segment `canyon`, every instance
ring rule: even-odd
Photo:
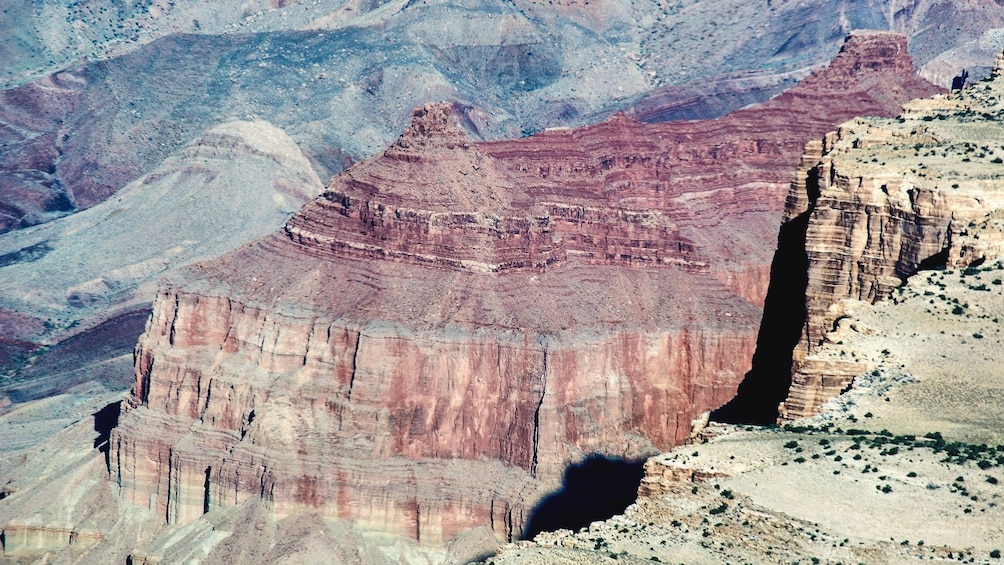
[[[260,499],[278,517],[308,510],[435,546],[485,524],[503,540],[520,537],[535,505],[560,484],[566,468],[592,454],[631,462],[679,444],[690,434],[693,418],[732,399],[752,356],[779,211],[790,173],[807,139],[821,135],[838,121],[859,113],[895,114],[904,101],[941,90],[914,75],[903,36],[887,33],[853,33],[831,65],[765,105],[707,122],[644,124],[622,115],[580,130],[554,130],[516,141],[473,142],[459,126],[464,113],[451,104],[429,104],[415,110],[412,123],[389,149],[333,178],[323,194],[294,215],[280,231],[213,260],[200,262],[171,276],[158,293],[151,318],[136,348],[136,381],[111,438],[110,471],[125,501],[147,507],[171,524],[189,524],[210,511]]]
[[[524,536],[534,513],[574,467],[596,456],[632,464],[691,439],[694,419],[734,398],[756,349],[762,310],[771,310],[772,255],[778,222],[804,221],[804,323],[797,326],[794,385],[780,412],[786,418],[816,414],[823,401],[881,362],[874,350],[851,363],[831,350],[852,323],[844,298],[881,299],[923,265],[963,266],[994,259],[992,199],[985,194],[996,173],[986,116],[995,112],[995,82],[908,105],[899,119],[858,119],[825,133],[856,114],[895,116],[904,102],[943,91],[916,76],[903,35],[855,32],[830,64],[764,104],[705,121],[645,123],[622,113],[591,127],[550,129],[515,141],[475,141],[470,107],[427,103],[413,110],[409,127],[385,151],[342,172],[278,230],[213,260],[191,254],[192,266],[168,270],[134,354],[135,383],[126,400],[103,388],[84,404],[70,394],[14,407],[8,421],[31,421],[46,409],[79,416],[103,405],[115,408],[115,428],[94,426],[103,454],[92,451],[88,426],[70,426],[36,451],[1,454],[5,552],[28,559],[58,551],[68,559],[226,562],[235,555],[263,562],[328,553],[345,562],[383,563],[418,558],[445,562],[485,557],[499,542]],[[647,463],[642,495],[654,498],[696,489],[703,503],[727,496],[703,483],[742,471],[709,448],[722,467],[667,471],[662,460]],[[301,181],[273,183],[280,210],[313,194],[289,186],[315,186],[303,155],[276,131],[265,169]],[[938,178],[960,178],[957,188],[925,183],[930,151],[950,161]],[[269,131],[267,124],[231,124],[225,143],[243,147],[234,132]],[[197,156],[220,150],[218,138],[185,150]],[[81,304],[100,304],[102,293],[77,294]],[[60,477],[60,486],[27,475]]]
[[[556,126],[582,126],[629,108],[644,120],[712,118],[777,95],[833,58],[846,34],[857,29],[884,29],[906,34],[918,69],[930,80],[946,87],[961,68],[986,69],[1001,40],[994,30],[1004,26],[1004,8],[992,2],[921,1],[902,6],[890,1],[797,3],[776,1],[765,9],[738,0],[617,3],[605,1],[583,2],[435,2],[332,0],[284,2],[182,0],[123,3],[103,1],[75,3],[9,1],[0,28],[13,40],[0,47],[0,146],[0,232],[23,228],[89,208],[113,194],[214,125],[232,120],[266,120],[295,138],[322,179],[387,147],[410,119],[410,109],[429,100],[448,99],[471,109],[478,135],[497,140]],[[438,22],[465,22],[457,30]],[[719,14],[736,14],[726,22]]]
[[[561,563],[734,562],[790,563],[799,561],[911,563],[935,560],[980,563],[998,563],[1004,542],[1000,501],[1004,450],[1000,405],[1004,398],[1000,345],[1004,307],[1004,238],[1000,112],[1004,106],[1004,55],[999,55],[990,78],[959,91],[910,102],[898,118],[856,118],[808,144],[786,202],[785,226],[796,225],[804,257],[793,369],[793,384],[781,407],[782,425],[765,427],[717,423],[698,426],[688,444],[646,461],[637,501],[620,515],[579,528],[541,533],[532,540],[508,544],[483,562],[493,565]]]
[[[41,224],[72,232],[74,222],[59,222],[108,201],[130,185],[160,173],[216,127],[233,122],[268,123],[289,136],[321,180],[390,146],[411,119],[411,109],[432,100],[452,100],[464,117],[464,129],[475,140],[511,139],[552,128],[594,124],[621,110],[643,122],[713,118],[776,96],[833,59],[847,33],[857,29],[890,29],[904,34],[917,72],[944,87],[963,66],[976,78],[989,68],[1004,22],[1004,8],[996,3],[926,0],[903,5],[893,2],[774,2],[766,9],[738,0],[659,2],[489,2],[316,0],[283,2],[182,0],[124,3],[98,0],[72,4],[18,0],[6,4],[0,26],[10,38],[0,49],[0,264],[18,263],[18,269],[0,270],[0,282],[13,286],[0,297],[0,403],[28,401],[86,373],[105,374],[128,358],[154,294],[130,277],[115,276],[115,290],[82,308],[72,292],[54,302],[25,300],[19,282],[53,274],[31,260],[45,253],[45,246],[17,245],[32,235],[5,237]],[[183,211],[207,229],[186,239],[192,249],[215,239],[213,208],[194,200]],[[220,245],[180,255],[160,255],[166,270],[226,251]],[[129,256],[132,252],[122,238],[95,239],[95,256]],[[270,223],[253,229],[228,231],[231,249],[276,228]],[[52,364],[73,366],[76,376],[34,384]],[[105,353],[94,358],[79,352],[81,343],[92,343]],[[124,272],[134,265],[104,263],[102,268]],[[195,191],[200,175],[187,178]],[[76,283],[103,283],[95,276]],[[464,22],[456,29],[440,22]],[[737,14],[725,22],[721,13]]]

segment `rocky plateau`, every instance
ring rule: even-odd
[[[914,76],[903,36],[887,33],[853,34],[830,66],[769,103],[710,122],[643,124],[622,115],[584,129],[548,131],[524,140],[475,143],[458,126],[464,115],[449,103],[416,109],[412,124],[385,153],[334,177],[323,194],[292,217],[282,230],[212,261],[197,263],[164,284],[136,353],[136,382],[111,439],[110,469],[125,501],[148,507],[171,524],[189,524],[210,511],[259,499],[279,517],[306,509],[435,546],[484,525],[505,540],[520,537],[541,497],[560,485],[566,468],[592,454],[633,461],[684,441],[696,416],[731,399],[752,355],[770,258],[768,253],[786,183],[806,139],[823,134],[842,113],[895,113],[904,100],[940,89]]]
[[[506,546],[485,562],[495,565],[558,563],[834,563],[999,562],[1004,544],[1001,509],[1004,448],[1000,407],[1004,394],[1000,372],[1004,265],[1004,201],[1000,196],[1000,113],[1004,84],[999,62],[990,78],[964,90],[911,102],[899,118],[856,118],[809,145],[788,198],[787,225],[804,214],[803,242],[808,261],[801,342],[795,352],[794,381],[783,407],[784,426],[759,427],[713,424],[695,432],[690,444],[647,460],[637,502],[623,514],[576,530],[560,530]]]
[[[762,306],[770,311],[770,254],[783,206],[789,223],[806,212],[807,328],[827,328],[828,303],[844,299],[833,283],[844,272],[829,257],[855,253],[845,231],[828,229],[824,206],[848,208],[819,174],[839,141],[858,134],[827,134],[825,144],[804,146],[855,114],[895,115],[904,101],[941,90],[915,76],[903,35],[853,34],[833,62],[772,101],[712,121],[645,124],[622,114],[585,129],[553,129],[516,141],[475,142],[463,128],[471,114],[456,104],[423,104],[393,146],[334,177],[325,190],[273,233],[213,260],[174,271],[157,292],[153,313],[135,351],[135,383],[113,428],[98,428],[102,456],[80,445],[92,432],[80,423],[57,433],[60,442],[12,452],[0,461],[8,477],[0,509],[7,555],[28,560],[57,552],[70,561],[101,558],[151,563],[188,559],[225,562],[237,555],[262,562],[321,554],[347,539],[336,558],[344,562],[469,559],[524,533],[533,511],[573,465],[593,454],[632,462],[679,444],[690,435],[693,418],[732,399],[753,357]],[[893,286],[859,290],[903,268],[904,277],[940,251],[920,228],[908,232],[911,252],[881,253],[846,286],[866,299],[880,298]],[[960,230],[958,256],[990,258],[986,240]],[[860,123],[927,125],[924,103],[914,103],[901,118]],[[71,418],[89,409],[69,397],[48,401]],[[13,410],[4,423],[45,421],[28,405]],[[663,496],[652,484],[659,471],[650,463],[642,494]],[[719,470],[707,469],[687,474],[686,482],[715,477]],[[936,105],[976,94],[968,90],[927,103]],[[792,389],[784,415],[806,395]],[[240,531],[248,526],[263,534],[251,543]],[[62,487],[38,476],[63,477]],[[904,254],[903,265],[881,263]]]
[[[785,209],[787,222],[799,214],[810,214],[804,243],[809,265],[806,292],[806,322],[794,354],[793,385],[781,411],[784,418],[811,417],[825,401],[841,391],[864,366],[853,362],[821,361],[814,353],[842,318],[841,303],[844,299],[875,301],[883,299],[921,269],[970,267],[1000,256],[1000,238],[995,232],[1004,198],[999,186],[1004,172],[996,116],[1002,112],[999,78],[1004,68],[1000,55],[991,79],[950,95],[913,101],[896,120],[859,119],[846,123],[819,142],[810,145]]]

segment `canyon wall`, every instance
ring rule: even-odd
[[[169,523],[188,523],[209,510],[257,497],[280,516],[306,508],[434,545],[480,524],[509,539],[520,536],[535,504],[560,484],[564,468],[592,453],[633,461],[684,441],[696,416],[732,398],[753,353],[772,247],[786,186],[805,142],[857,113],[894,114],[905,100],[938,90],[915,76],[901,35],[853,34],[833,64],[767,104],[704,123],[642,124],[624,115],[580,130],[555,130],[515,141],[475,143],[458,127],[465,113],[449,104],[430,104],[415,110],[411,125],[391,148],[332,179],[325,192],[290,219],[282,230],[212,261],[196,264],[165,282],[135,353],[136,382],[112,437],[111,472],[126,500],[154,509]]]
[[[998,118],[1003,108],[1004,83],[998,65],[991,78],[962,91],[911,102],[897,119],[861,118],[846,123],[820,141],[809,143],[786,204],[786,222],[808,213],[805,248],[809,266],[805,300],[806,318],[799,343],[794,352],[792,388],[780,411],[782,418],[791,419],[815,415],[821,404],[849,386],[854,376],[866,370],[864,364],[848,362],[840,366],[812,356],[842,315],[841,299],[872,301],[885,299],[910,276],[924,268],[962,268],[982,262],[1001,242],[993,233],[1004,199],[999,180],[1004,177],[1002,134]]]
[[[559,483],[565,462],[598,450],[612,456],[636,457],[654,451],[653,445],[675,445],[689,432],[691,408],[726,400],[741,366],[720,366],[730,352],[748,347],[748,335],[707,335],[681,330],[658,336],[631,331],[582,344],[511,332],[483,331],[467,337],[437,330],[417,337],[399,328],[346,328],[331,320],[268,313],[229,301],[166,291],[158,298],[155,318],[137,351],[139,376],[133,409],[115,434],[113,468],[127,500],[156,508],[172,523],[191,521],[210,508],[235,504],[251,496],[262,497],[280,516],[305,507],[432,543],[455,535],[472,524],[489,524],[502,535],[516,537],[542,489]],[[170,348],[186,351],[184,359],[171,359]]]

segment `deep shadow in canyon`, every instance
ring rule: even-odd
[[[118,425],[119,418],[121,414],[121,408],[122,400],[110,403],[97,412],[93,414],[94,420],[93,428],[98,434],[93,443],[93,447],[103,454],[105,459],[106,467],[110,472],[111,468],[110,463],[110,445],[109,443],[112,430]]]
[[[819,195],[819,187],[816,169],[811,169],[807,174],[805,186],[809,200],[808,209],[779,228],[778,246],[772,261],[770,279],[763,314],[751,367],[738,388],[736,398],[711,413],[711,419],[720,422],[738,424],[771,425],[777,422],[779,404],[785,400],[791,384],[791,370],[794,348],[798,345],[806,319],[806,291],[808,283],[808,259],[805,242],[809,221]]]
[[[619,458],[611,458],[598,454],[593,454],[577,464],[570,465],[566,468],[561,489],[545,498],[532,510],[522,539],[531,539],[541,532],[565,529],[576,531],[595,521],[604,520],[621,513],[636,500],[639,485],[644,474],[643,466],[645,460],[627,460]]]

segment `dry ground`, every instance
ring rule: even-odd
[[[664,480],[665,494],[641,498],[623,514],[578,532],[559,531],[505,547],[487,563],[506,565],[513,563],[884,563],[941,562],[1000,563],[995,550],[1004,550],[1004,378],[1001,322],[1004,318],[1004,271],[999,263],[976,269],[922,272],[887,302],[876,305],[847,304],[848,318],[818,355],[867,360],[878,368],[857,378],[851,390],[828,404],[820,416],[779,429],[711,425],[706,442],[684,446],[657,458],[667,467],[697,469],[722,476],[697,482]]]

